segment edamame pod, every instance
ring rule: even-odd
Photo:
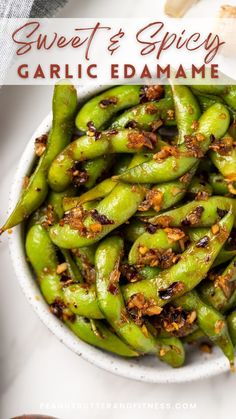
[[[65,303],[73,313],[77,314],[81,316],[88,317],[94,319],[101,319],[105,316],[101,313],[96,297],[96,292],[95,285],[90,285],[85,283],[83,284],[74,284],[64,287],[64,297]]]
[[[167,211],[161,214],[151,218],[149,220],[150,223],[156,225],[162,225],[164,221],[164,223],[171,227],[187,226],[185,227],[209,227],[216,223],[224,213],[231,208],[234,215],[236,212],[236,200],[234,199],[218,196],[214,196],[205,200],[193,201],[175,209]],[[234,226],[236,226],[236,220],[234,220]]]
[[[114,236],[104,240],[98,247],[95,258],[96,274],[96,286],[99,306],[108,321],[117,333],[130,345],[138,351],[142,353],[148,353],[157,355],[162,360],[175,367],[182,365],[184,358],[184,351],[180,341],[176,338],[162,339],[155,339],[150,333],[145,326],[141,327],[136,324],[131,318],[127,312],[119,286],[119,270],[120,256],[123,249],[123,243],[121,238]]]
[[[170,181],[180,177],[189,170],[197,162],[198,158],[206,152],[210,143],[210,139],[212,135],[216,138],[220,138],[224,135],[228,128],[230,120],[228,110],[221,104],[217,103],[210,107],[200,118],[196,135],[191,137],[187,136],[185,138],[185,142],[178,147],[170,147],[166,149],[165,154],[162,149],[159,153],[155,154],[149,161],[128,170],[119,177],[121,181],[129,183],[158,183]]]
[[[160,125],[164,124],[168,126],[176,125],[174,109],[173,103],[173,99],[169,98],[160,99],[158,102],[149,102],[138,105],[137,106],[126,111],[116,118],[110,127],[117,129],[132,127],[147,131],[155,131]]]
[[[47,177],[48,170],[50,165],[54,159],[65,147],[70,141],[74,125],[74,119],[77,108],[77,94],[75,89],[72,85],[60,83],[54,87],[53,104],[53,116],[52,127],[49,134],[46,148],[41,157],[34,172],[29,179],[29,183],[23,191],[15,208],[2,228],[1,232],[11,228],[20,223],[24,220],[43,203],[47,195],[48,190]]]
[[[197,124],[201,114],[200,108],[197,100],[191,91],[189,87],[182,85],[172,85],[172,89],[175,107],[175,112],[176,120],[178,128],[178,144],[184,143],[186,135],[192,135],[197,128]]]
[[[97,130],[106,128],[113,115],[122,110],[136,105],[140,102],[140,98],[142,90],[142,86],[132,85],[127,85],[125,86],[121,86],[115,87],[104,92],[94,97],[85,103],[79,111],[76,117],[76,126],[80,131],[85,132],[89,130],[91,125]]]
[[[94,323],[90,320],[84,317],[74,315],[65,305],[61,279],[60,275],[56,273],[58,264],[55,248],[50,239],[47,231],[41,225],[34,225],[28,232],[26,238],[26,254],[37,276],[42,294],[49,305],[50,305],[51,311],[64,321],[71,330],[81,339],[88,343],[116,354],[127,357],[134,357],[139,355],[132,349],[122,341],[103,324],[97,321]]]
[[[142,201],[145,195],[145,192],[143,188],[138,186],[134,188],[131,185],[119,184],[96,206],[94,214],[98,221],[92,217],[94,215],[88,215],[83,222],[82,227],[86,229],[87,235],[81,234],[77,226],[77,220],[75,226],[73,229],[74,224],[73,220],[77,219],[76,211],[71,210],[61,222],[50,229],[50,236],[53,242],[60,247],[65,248],[75,248],[87,246],[97,242],[103,237],[129,219],[137,210],[138,206]],[[103,222],[99,223],[99,218]],[[79,223],[79,228],[82,226]]]
[[[176,232],[172,231],[172,236],[170,228],[170,234],[163,229],[158,229],[154,234],[150,234],[148,231],[143,233],[133,244],[129,253],[129,264],[134,265],[138,265],[161,266],[165,267],[169,265],[175,256],[175,252],[181,252],[180,247],[178,242],[178,238],[183,238],[185,234],[178,229],[180,231]],[[179,233],[183,233],[180,237]]]
[[[138,293],[143,294],[146,299],[153,299],[157,305],[161,307],[172,300],[180,296],[196,287],[206,275],[213,263],[222,247],[229,235],[233,225],[233,217],[232,212],[230,212],[222,218],[217,225],[218,233],[212,232],[210,229],[203,242],[203,239],[196,243],[192,243],[182,254],[180,260],[174,265],[160,273],[157,277],[150,280],[143,280],[136,283],[131,283],[127,285],[123,286],[123,294],[126,301],[127,301],[134,295]]]
[[[158,139],[156,135],[152,133],[140,133],[139,131],[126,129],[118,131],[114,130],[103,131],[98,139],[94,136],[83,136],[74,141],[61,152],[52,163],[49,170],[48,179],[50,187],[56,191],[64,191],[70,184],[74,177],[74,171],[78,172],[76,165],[81,161],[93,159],[107,154],[120,153],[136,153],[143,150],[150,151],[150,149],[154,150],[158,141]]]
[[[182,307],[187,310],[195,310],[197,315],[197,322],[200,328],[208,338],[218,346],[229,360],[232,369],[234,365],[234,348],[229,333],[226,320],[222,314],[209,305],[205,304],[199,297],[196,291],[192,291],[187,293],[174,301],[174,305]]]
[[[228,310],[233,307],[236,303],[236,256],[225,269],[222,274],[217,275],[213,281],[211,280],[203,281],[199,288],[199,292],[203,300],[218,310],[224,312]]]

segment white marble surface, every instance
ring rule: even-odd
[[[138,419],[144,417],[166,419],[173,418],[177,419],[207,417],[217,419],[231,416],[235,406],[235,396],[236,374],[223,375],[200,382],[174,385],[154,385],[130,381],[107,373],[85,362],[60,343],[41,323],[25,299],[18,285],[11,265],[6,238],[1,238],[0,249],[1,270],[0,281],[0,419],[6,419],[25,413],[33,413],[50,414],[61,419],[91,419],[95,417],[105,419],[128,419],[132,414]],[[0,223],[5,219],[8,202],[8,194],[17,162],[25,145],[35,128],[50,109],[52,87],[4,87],[0,92],[0,197],[1,206]],[[160,17],[162,13],[163,0],[121,0],[117,1],[107,0],[73,0],[59,14],[64,17],[94,17],[101,16],[112,17],[155,16]],[[206,15],[225,2],[218,0],[203,0],[188,14],[202,16]],[[236,2],[231,0],[231,5]]]

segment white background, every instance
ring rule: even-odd
[[[127,419],[134,415],[136,419],[146,418],[198,419],[202,417],[218,419],[235,416],[235,398],[236,374],[227,374],[199,382],[174,385],[157,385],[135,382],[112,375],[89,364],[78,357],[61,344],[41,323],[25,299],[17,283],[8,253],[7,239],[2,237],[0,245],[1,272],[0,281],[0,419],[6,419],[25,413],[47,413],[62,419],[90,419],[94,418],[111,419]],[[5,220],[8,203],[8,195],[17,163],[28,140],[37,126],[50,109],[51,103],[52,87],[3,87],[0,92],[0,221]],[[162,17],[163,0],[73,0],[58,14],[63,17]],[[205,16],[212,15],[224,1],[216,0],[201,0],[199,4],[189,12],[188,16]],[[159,408],[143,407],[136,403],[159,403]],[[128,402],[126,407],[118,407],[115,403],[111,409],[108,403]],[[81,409],[73,407],[73,403],[82,403]],[[47,403],[51,404],[51,409],[41,407]],[[53,404],[61,403],[62,407],[53,408]],[[100,403],[100,406],[95,407],[90,403]],[[193,409],[188,408],[189,404],[193,404]],[[236,2],[231,0],[231,5]],[[105,407],[101,403],[107,403]]]

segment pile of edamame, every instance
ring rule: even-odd
[[[52,313],[59,317],[80,339],[99,348],[124,357],[138,357],[151,354],[173,367],[181,367],[185,361],[185,343],[203,338],[220,348],[233,368],[236,339],[236,129],[236,86],[197,85],[193,86],[176,85],[171,82],[167,86],[155,85],[149,86],[127,85],[113,87],[90,99],[79,107],[76,89],[66,82],[57,84],[54,89],[52,126],[50,132],[36,139],[35,148],[37,159],[34,171],[24,179],[24,187],[18,203],[1,230],[2,233],[20,223],[25,222],[25,241],[26,257],[33,269],[41,291]]]

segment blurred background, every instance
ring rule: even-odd
[[[27,302],[16,280],[8,253],[7,238],[3,237],[0,244],[0,261],[1,265],[0,286],[0,419],[7,419],[29,413],[47,414],[62,419],[90,419],[94,418],[111,419],[127,419],[134,415],[138,419],[143,417],[164,419],[173,418],[177,419],[206,417],[218,419],[232,415],[236,378],[235,374],[220,375],[214,378],[198,382],[174,385],[159,385],[136,382],[116,376],[101,370],[78,357],[57,340],[40,321]],[[51,108],[52,87],[33,87],[5,86],[0,91],[0,200],[1,204],[0,223],[4,220],[7,212],[9,192],[17,163],[25,146],[35,129]],[[160,18],[164,16],[164,0],[71,0],[57,10],[56,17],[145,17]],[[186,16],[196,17],[217,15],[220,7],[227,2],[219,0],[201,0],[188,10]],[[0,1],[1,11],[6,11],[4,2]],[[236,6],[236,1],[229,0],[231,5]],[[179,2],[172,0],[172,6]]]

